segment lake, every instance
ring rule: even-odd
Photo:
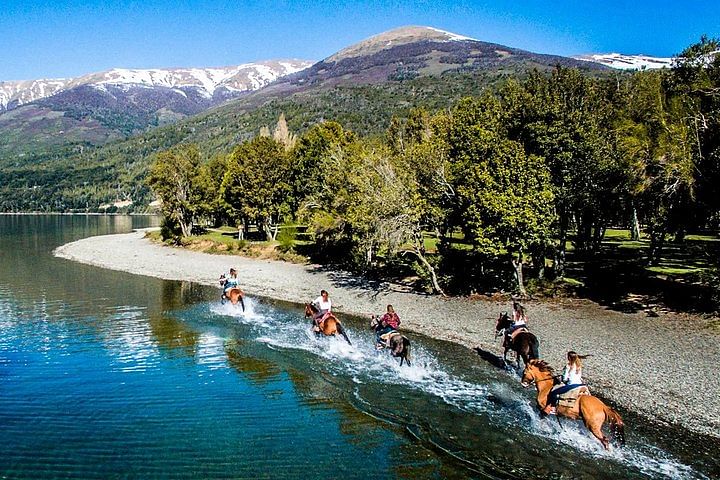
[[[155,217],[4,215],[0,221],[0,478],[24,479],[195,478],[583,478],[588,479],[653,478],[711,478],[720,474],[717,439],[696,436],[682,430],[656,425],[624,411],[628,445],[608,453],[578,423],[539,419],[534,409],[534,391],[522,389],[517,376],[494,367],[464,347],[411,334],[413,367],[401,367],[384,352],[376,352],[365,320],[345,319],[353,346],[335,340],[314,339],[299,306],[249,296],[247,313],[219,303],[219,289],[110,271],[54,258],[51,252],[57,246],[87,236],[122,232],[159,224]]]

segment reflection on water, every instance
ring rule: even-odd
[[[719,474],[713,439],[701,445],[690,435],[648,425],[628,415],[629,447],[606,453],[579,425],[540,421],[532,408],[532,393],[521,389],[516,378],[497,370],[463,348],[413,335],[413,368],[402,368],[384,352],[376,352],[367,325],[347,320],[353,344],[313,337],[298,308],[249,298],[247,313],[218,303],[218,290],[184,282],[169,282],[98,269],[50,257],[49,251],[59,244],[85,236],[149,225],[154,219],[122,217],[0,217],[0,439],[0,477],[17,478],[569,478],[708,478]]]

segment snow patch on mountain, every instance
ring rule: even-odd
[[[209,68],[145,69],[135,69],[115,68],[107,71],[90,74],[75,78],[0,82],[0,112],[27,103],[54,95],[68,89],[86,85],[105,91],[104,85],[114,85],[126,88],[135,87],[163,87],[179,90],[184,87],[196,87],[200,94],[209,98],[219,89],[223,88],[229,91],[240,92],[256,90],[281,77],[304,69],[310,66],[312,62],[292,59],[291,60],[266,61],[225,67]]]
[[[593,54],[576,56],[572,57],[578,60],[594,62],[616,69],[631,70],[670,68],[675,59],[668,57],[656,57],[645,55],[628,55],[617,53],[608,53],[606,54]]]
[[[432,27],[426,27],[431,30],[439,33],[446,36],[448,41],[479,41],[474,38],[461,35],[446,31]]]

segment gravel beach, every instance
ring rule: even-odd
[[[584,375],[593,389],[615,404],[657,420],[720,438],[720,382],[716,368],[720,361],[720,335],[707,327],[707,320],[696,316],[664,313],[652,318],[643,312],[631,314],[615,312],[590,301],[573,299],[556,303],[528,302],[530,326],[541,342],[541,356],[559,369],[564,363],[564,355],[569,349],[595,355],[586,361]],[[309,266],[241,257],[206,254],[158,245],[144,238],[144,231],[127,234],[91,237],[61,246],[53,253],[59,257],[105,268],[173,280],[182,280],[217,286],[218,275],[233,266],[238,269],[241,285],[248,294],[301,303],[316,297],[321,288],[329,290],[337,311],[360,315],[381,312],[389,302],[400,314],[404,329],[501,355],[500,340],[493,340],[492,331],[499,312],[510,310],[510,304],[460,298],[447,299],[407,292],[393,285],[369,282],[343,272],[330,271],[319,266]],[[442,312],[443,321],[438,321],[437,312]]]

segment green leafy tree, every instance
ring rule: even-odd
[[[187,144],[159,153],[151,167],[149,178],[149,184],[155,194],[162,202],[162,212],[167,219],[179,225],[183,236],[191,235],[193,225],[197,219],[206,213],[206,205],[205,201],[209,196],[207,184],[202,175],[200,165],[200,155],[197,146],[193,144]]]
[[[268,240],[273,240],[277,231],[271,228],[290,213],[291,200],[289,196],[291,192],[289,180],[290,164],[283,145],[268,137],[259,136],[236,147],[227,160],[227,171],[222,182],[220,194],[227,207],[229,215],[239,224],[256,223],[265,233]]]
[[[502,111],[495,99],[487,98],[482,101],[464,101],[453,111],[451,124],[447,133],[449,160],[453,165],[457,196],[455,220],[477,249],[490,255],[506,257],[512,266],[519,293],[525,294],[523,267],[525,255],[533,246],[547,242],[554,219],[553,204],[554,199],[548,169],[541,157],[526,154],[521,144],[506,138],[502,125]]]

